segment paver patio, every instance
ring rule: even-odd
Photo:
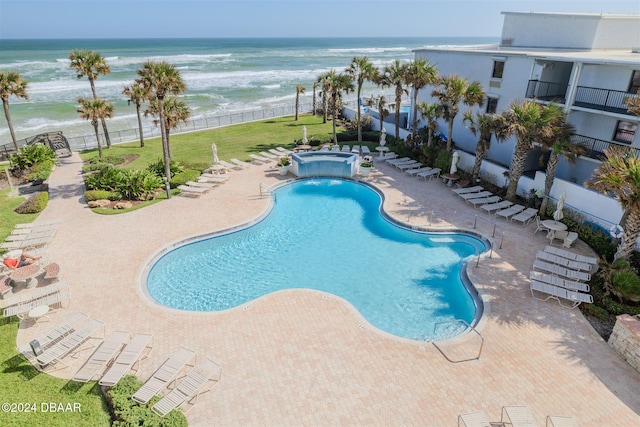
[[[593,329],[578,310],[563,309],[554,301],[541,302],[530,297],[528,275],[536,252],[548,244],[543,233],[533,234],[534,224],[525,227],[497,219],[457,198],[440,180],[424,182],[380,163],[368,179],[385,193],[384,208],[389,214],[412,225],[457,226],[470,227],[478,214],[477,230],[489,235],[497,222],[497,244],[490,258],[488,253],[466,269],[484,298],[486,310],[478,328],[485,340],[482,359],[451,364],[433,345],[396,338],[372,328],[346,301],[318,291],[294,290],[276,292],[231,310],[215,313],[182,312],[155,305],[142,291],[141,276],[148,261],[166,245],[189,237],[242,224],[267,211],[270,198],[259,198],[259,183],[274,184],[283,179],[267,166],[254,165],[244,170],[231,172],[231,180],[198,199],[178,197],[127,214],[110,216],[94,215],[82,200],[81,158],[76,154],[63,160],[50,177],[51,201],[36,222],[58,219],[63,221],[49,248],[50,258],[61,266],[60,277],[71,285],[71,307],[50,315],[54,324],[72,311],[81,311],[106,323],[106,333],[117,330],[154,334],[154,348],[138,375],[143,380],[181,345],[196,351],[200,358],[209,357],[223,367],[221,381],[209,392],[201,396],[187,417],[192,426],[285,425],[375,425],[454,426],[459,413],[483,410],[490,421],[498,421],[502,405],[528,405],[541,426],[548,414],[575,416],[581,426],[640,426],[640,376]],[[472,357],[480,343],[473,333],[441,344],[444,353],[454,360]],[[17,342],[26,342],[51,325],[22,323]],[[81,358],[69,368],[54,374],[69,379],[82,363]],[[585,244],[578,241],[577,250],[590,254]],[[502,232],[505,238],[501,249],[497,248]]]

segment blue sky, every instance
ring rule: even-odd
[[[503,1],[481,0],[253,0],[127,0],[0,0],[0,38],[76,38],[177,37],[323,37],[458,36],[499,36],[502,25],[501,11],[628,13],[640,14],[640,0],[609,1],[555,0],[515,0]]]

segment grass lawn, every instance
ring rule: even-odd
[[[10,197],[10,189],[8,188],[0,191],[0,242],[4,241],[14,228],[16,224],[23,223],[29,223],[33,221],[37,218],[38,214],[18,214],[14,212],[14,209],[27,199],[24,196]],[[5,249],[0,249],[0,253],[4,253]]]
[[[0,360],[2,364],[2,374],[0,378],[0,401],[3,405],[0,423],[3,427],[12,426],[45,426],[49,427],[60,426],[107,426],[111,424],[107,408],[104,402],[97,381],[84,384],[61,379],[37,371],[16,349],[16,337],[19,323],[16,317],[5,319],[0,320]],[[66,408],[68,403],[70,408],[80,408],[80,412],[51,412],[51,408],[61,404]],[[7,409],[5,403],[14,404],[15,412]],[[28,406],[29,412],[25,412],[23,406]]]

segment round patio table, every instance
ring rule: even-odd
[[[27,265],[14,270],[13,271],[10,276],[11,280],[16,281],[26,281],[26,288],[35,288],[38,284],[38,280],[34,277],[39,274],[40,270],[40,266],[34,262],[33,264]]]
[[[555,234],[556,231],[563,231],[567,230],[567,226],[563,223],[558,221],[552,220],[545,220],[540,223],[550,230],[549,231],[546,237],[551,239]]]
[[[389,150],[389,148],[384,146],[380,146],[376,147],[376,150],[379,151],[379,155],[380,157],[382,156],[384,152],[388,152]]]
[[[48,305],[42,305],[34,307],[32,310],[29,311],[28,316],[29,318],[33,319],[35,324],[37,324],[38,320],[48,315],[50,309]]]

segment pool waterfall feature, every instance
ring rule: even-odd
[[[296,153],[292,154],[292,162],[290,170],[293,174],[301,178],[312,177],[331,177],[350,178],[356,175],[358,171],[359,159],[359,155],[355,153],[328,151],[316,151],[312,152]]]

